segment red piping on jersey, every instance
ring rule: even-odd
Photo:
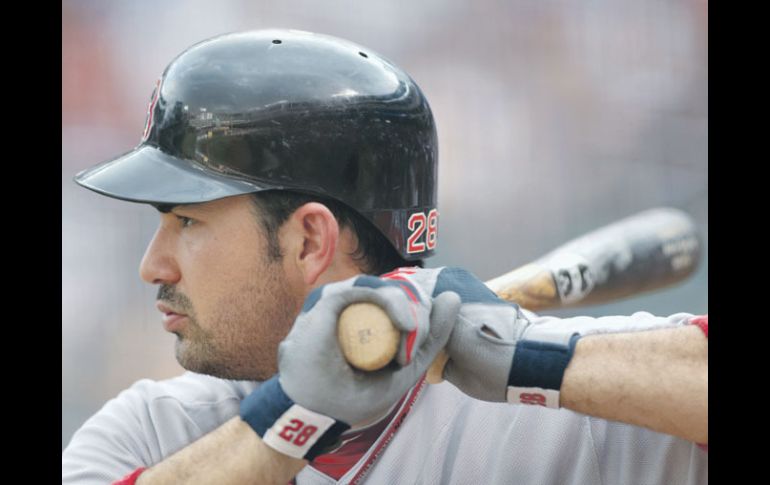
[[[378,422],[360,431],[349,432],[341,435],[341,444],[336,448],[316,457],[310,464],[315,469],[337,481],[356,466],[383,434],[390,423],[403,407],[411,393],[407,391],[389,413]]]
[[[708,314],[696,317],[690,320],[690,324],[697,325],[703,332],[707,339],[708,337]]]
[[[387,273],[381,275],[381,278],[390,278],[395,275],[397,275],[401,273],[408,274],[415,274],[416,270],[411,267],[400,267],[402,268],[397,268],[397,269]]]
[[[134,485],[139,476],[147,468],[141,467],[135,470],[121,479],[112,483],[112,485]]]
[[[315,469],[334,480],[338,480],[355,467],[378,440],[381,443],[362,467],[362,470],[369,467],[378,456],[389,441],[410,409],[421,390],[422,378],[412,389],[405,394],[387,417],[382,419],[380,423],[355,435],[342,435],[343,444],[335,450],[316,457],[309,465]]]
[[[402,424],[417,398],[420,395],[426,384],[424,374],[414,388],[406,404],[392,422],[386,432],[384,438],[375,449],[364,464],[349,483],[352,484],[358,484],[365,476],[374,463],[380,456]]]

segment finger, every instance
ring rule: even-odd
[[[455,325],[461,304],[460,296],[456,293],[451,291],[446,291],[434,298],[430,318],[431,322],[429,332],[429,337],[419,352],[428,358],[426,360],[426,365],[430,363],[440,350],[444,348],[448,342]]]

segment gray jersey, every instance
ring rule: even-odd
[[[478,401],[463,394],[447,382],[437,385],[421,385],[410,410],[394,434],[383,433],[340,480],[335,480],[310,466],[304,468],[296,478],[298,484],[347,483],[356,476],[368,483],[466,484],[470,483],[639,485],[644,484],[705,484],[708,480],[707,453],[692,443],[638,427],[581,415],[568,410]],[[260,384],[252,382],[224,380],[188,372],[179,377],[159,382],[141,380],[109,402],[77,431],[62,456],[62,484],[110,484],[141,466],[150,467],[238,414],[240,400]],[[631,325],[650,314],[635,314],[623,323]],[[671,316],[667,321],[679,323],[684,319]],[[584,316],[581,324],[593,326]],[[656,328],[662,319],[649,322]],[[400,419],[402,414],[394,413],[394,420]]]

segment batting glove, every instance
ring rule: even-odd
[[[665,317],[658,317],[646,312],[637,312],[630,316],[610,316],[597,318],[585,316],[566,318],[539,316],[500,299],[470,272],[455,268],[446,268],[438,275],[435,292],[454,290],[462,297],[462,304],[458,319],[446,349],[449,357],[442,376],[468,395],[486,401],[542,405],[553,408],[559,408],[559,394],[566,369],[573,355],[578,339],[584,336],[599,333],[635,332],[673,327],[689,323],[692,314],[680,313]]]
[[[265,443],[280,452],[293,457],[311,460],[336,443],[340,435],[352,425],[373,421],[384,416],[423,375],[440,350],[446,345],[460,306],[460,297],[449,290],[433,298],[411,282],[389,280],[368,276],[359,276],[344,281],[323,286],[311,292],[287,337],[279,346],[278,359],[279,374],[264,383],[241,402],[241,416],[262,438]],[[351,367],[344,358],[338,345],[336,329],[340,314],[350,303],[370,302],[379,305],[403,334],[396,360],[399,365],[392,365],[374,372],[362,372]]]

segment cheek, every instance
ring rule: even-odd
[[[256,331],[260,333],[280,331],[290,326],[294,313],[300,309],[290,296],[291,290],[282,265],[268,262],[266,243],[257,233],[244,230],[245,224],[235,227],[219,227],[215,234],[213,229],[202,227],[196,232],[190,232],[190,239],[183,242],[181,248],[185,256],[180,289],[190,297],[199,325],[212,331],[217,328],[229,335],[241,334],[245,331]]]
[[[252,327],[256,324],[250,322],[253,318],[271,310],[281,299],[286,306],[285,295],[280,294],[286,290],[286,285],[277,271],[281,266],[273,265],[268,267],[254,254],[237,254],[224,249],[220,251],[202,251],[197,254],[195,268],[191,270],[188,280],[193,306],[202,325],[246,325]]]
[[[275,271],[265,271],[259,276],[251,275],[240,280],[243,284],[230,286],[228,291],[211,298],[206,321],[200,325],[207,325],[208,329],[223,348],[234,350],[238,354],[249,355],[251,359],[258,354],[263,354],[267,358],[274,360],[276,346],[287,334],[296,315],[296,305],[279,273]]]
[[[193,304],[201,319],[206,319],[207,316],[220,315],[219,320],[224,316],[229,316],[232,320],[233,316],[254,310],[258,297],[261,292],[259,279],[255,275],[255,268],[247,262],[241,261],[230,261],[220,259],[214,264],[201,267],[201,271],[196,274],[195,293]]]
[[[196,316],[204,323],[212,313],[234,296],[236,289],[248,281],[247,277],[252,273],[252,261],[244,261],[242,257],[234,254],[218,244],[206,244],[200,241],[185,241],[182,245],[182,250],[179,259],[182,278],[178,286],[180,291],[190,298]]]
[[[230,285],[249,281],[251,276],[258,274],[264,259],[264,249],[260,245],[256,234],[240,229],[225,226],[215,228],[203,227],[189,240],[184,242],[185,250],[188,255],[191,269],[196,273],[196,277],[204,279],[208,283],[226,287]]]

